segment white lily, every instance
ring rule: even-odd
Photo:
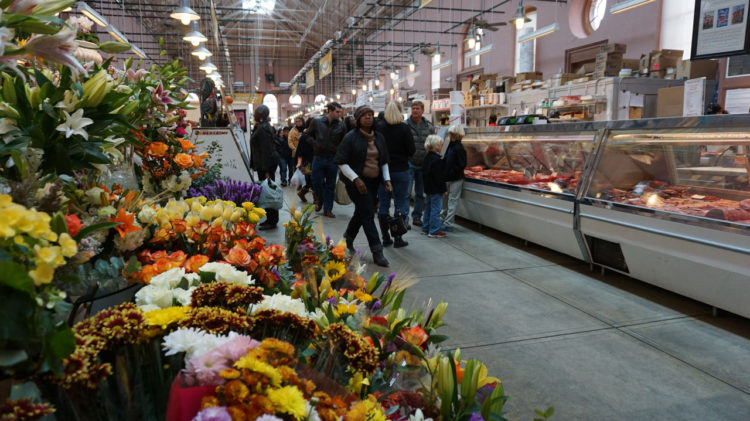
[[[76,94],[72,91],[69,90],[65,92],[63,100],[58,102],[55,106],[56,108],[60,108],[68,112],[72,112],[76,107],[80,100]]]
[[[76,134],[81,136],[88,141],[88,133],[83,128],[93,123],[93,120],[83,117],[83,109],[80,109],[71,115],[66,111],[62,110],[66,118],[66,122],[57,126],[57,130],[60,131],[65,132],[66,138]]]
[[[409,421],[432,421],[432,418],[425,418],[423,413],[421,409],[417,409],[417,411],[409,417]]]
[[[2,118],[0,121],[0,135],[2,136],[3,140],[7,145],[12,139],[12,137],[6,135],[10,132],[17,129],[17,128],[13,120],[6,118]]]

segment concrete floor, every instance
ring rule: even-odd
[[[750,320],[724,313],[714,318],[709,306],[617,274],[591,272],[587,264],[537,245],[524,245],[523,240],[461,220],[458,228],[445,239],[430,239],[413,230],[405,237],[411,245],[401,249],[386,248],[386,257],[392,262],[388,271],[416,276],[421,281],[410,289],[404,301],[406,306],[420,305],[431,299],[450,303],[442,333],[451,336],[444,349],[461,348],[466,358],[478,358],[488,366],[490,374],[501,379],[510,398],[506,406],[508,419],[532,420],[534,409],[555,408],[554,420],[598,419],[721,420],[750,420]],[[354,206],[334,206],[335,219],[321,217],[325,234],[340,240]],[[276,230],[261,232],[266,239],[283,245],[283,226]],[[362,231],[354,243],[367,250]],[[290,219],[287,209],[281,211],[281,223]],[[293,204],[292,188],[286,188],[289,204]],[[367,267],[368,274],[380,268],[371,263]],[[372,261],[366,250],[366,263]]]

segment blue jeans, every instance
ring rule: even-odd
[[[427,197],[422,228],[422,232],[429,234],[434,234],[441,230],[441,223],[440,214],[442,206],[442,194],[429,194]]]
[[[334,163],[332,157],[320,157],[316,156],[313,160],[312,165],[312,178],[313,188],[318,196],[318,200],[322,202],[323,210],[331,213],[333,206],[338,167]]]
[[[408,224],[409,206],[409,170],[406,171],[390,173],[393,193],[386,192],[384,183],[381,183],[379,189],[379,197],[378,214],[383,215],[390,215],[391,198],[394,200],[395,206],[398,210],[405,218]]]
[[[280,169],[280,175],[281,183],[283,184],[287,184],[288,179],[287,174],[288,171],[287,166],[287,162],[286,160],[282,158],[279,163]]]
[[[409,186],[408,190],[410,194],[414,190],[414,207],[412,213],[413,220],[421,219],[425,206],[423,172],[421,166],[416,166],[409,162]]]

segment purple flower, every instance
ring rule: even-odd
[[[192,421],[231,421],[231,417],[225,407],[208,407],[199,412],[193,419]]]
[[[168,105],[174,103],[173,99],[168,96],[172,92],[163,88],[162,82],[158,84],[157,88],[148,87],[147,89],[152,90],[152,97],[154,101],[158,104],[163,105]]]
[[[231,201],[239,206],[244,202],[248,202],[257,203],[261,190],[261,186],[252,183],[248,183],[238,180],[229,179],[225,180],[218,179],[209,184],[199,188],[192,188],[188,190],[188,197],[194,197],[203,196],[210,200],[218,199]]]
[[[328,302],[332,305],[336,305],[337,303],[337,299],[334,297],[332,297],[326,300]]]
[[[473,413],[469,419],[468,421],[484,421],[484,419],[481,415],[480,413]]]
[[[382,305],[382,304],[380,300],[375,300],[371,307],[371,311],[373,311],[373,312],[379,309]]]

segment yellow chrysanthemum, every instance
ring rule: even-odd
[[[36,269],[29,271],[29,275],[34,281],[35,285],[40,286],[38,285],[47,284],[51,282],[54,276],[55,266],[44,263],[39,263],[36,268]]]
[[[70,257],[74,256],[78,252],[78,248],[77,244],[68,233],[62,233],[59,237],[58,241],[62,249],[62,254],[66,257]]]
[[[346,267],[343,262],[340,262],[331,260],[326,263],[325,268],[325,273],[327,277],[331,279],[331,281],[336,281],[344,275],[346,271]]]
[[[253,357],[248,355],[235,362],[234,367],[241,369],[245,369],[262,374],[269,378],[270,384],[275,387],[279,386],[282,380],[281,375],[274,367]]]
[[[368,400],[364,400],[354,404],[346,414],[344,418],[345,421],[358,421],[362,420],[373,421],[386,421],[386,418],[379,404],[369,399]]]
[[[267,396],[272,403],[277,412],[288,414],[299,420],[304,419],[306,415],[306,408],[304,396],[300,390],[294,386],[288,386],[277,389],[267,389]]]
[[[362,302],[367,303],[373,300],[373,296],[361,290],[356,290],[354,293],[355,298]]]
[[[159,309],[150,311],[145,314],[145,318],[148,325],[153,326],[158,326],[165,329],[170,325],[178,322],[186,318],[188,309],[187,307],[181,307],[175,306],[163,309]]]

